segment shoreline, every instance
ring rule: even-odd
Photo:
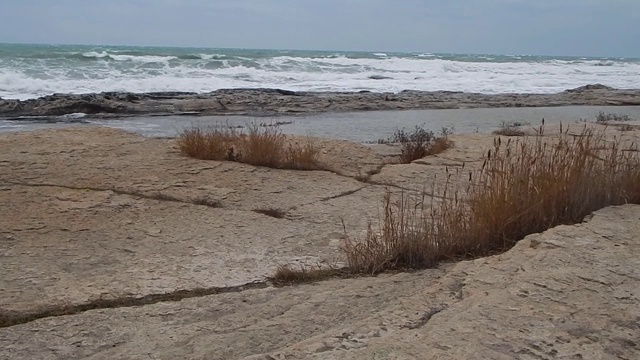
[[[399,110],[496,108],[519,107],[554,107],[578,105],[595,106],[640,106],[640,89],[616,89],[599,84],[593,84],[553,94],[512,93],[490,94],[443,91],[430,92],[407,90],[398,93],[352,92],[299,92],[277,89],[223,89],[208,93],[170,92],[143,93],[111,92],[84,94],[54,94],[35,99],[24,100],[0,99],[0,117],[11,118],[50,116],[58,116],[81,113],[89,117],[107,117],[182,115],[199,116],[222,115],[279,116],[340,112]]]

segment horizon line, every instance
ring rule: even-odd
[[[363,53],[408,54],[443,55],[492,56],[503,56],[514,57],[518,56],[527,57],[574,58],[599,59],[623,59],[640,60],[640,56],[608,56],[586,55],[570,55],[528,54],[523,54],[513,53],[509,54],[487,53],[459,52],[449,52],[407,51],[369,50],[357,50],[317,49],[269,48],[231,47],[195,46],[155,45],[138,45],[116,44],[91,44],[69,43],[44,43],[34,42],[30,43],[16,42],[4,42],[0,41],[0,45],[22,45],[45,46],[80,46],[111,47],[128,47],[151,48],[191,49],[208,49],[231,50],[248,50],[271,51],[298,51],[321,52]]]

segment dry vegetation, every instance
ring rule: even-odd
[[[557,225],[578,223],[588,214],[603,207],[628,203],[640,203],[640,158],[636,144],[624,143],[620,140],[607,141],[602,133],[597,133],[585,127],[581,134],[573,135],[563,131],[555,142],[545,142],[541,136],[529,141],[507,141],[495,140],[494,148],[487,153],[482,169],[470,172],[468,185],[462,190],[448,184],[444,190],[442,201],[428,200],[424,195],[403,193],[395,202],[389,192],[385,197],[381,225],[377,228],[371,226],[364,241],[346,240],[344,247],[350,271],[357,273],[376,273],[391,269],[413,269],[431,267],[443,260],[481,256],[508,249],[527,235],[544,231]]]
[[[633,131],[635,129],[634,126],[627,124],[620,124],[622,125],[618,126],[618,129],[623,132],[629,131]]]
[[[453,146],[453,142],[447,137],[453,133],[453,128],[443,128],[440,136],[436,136],[432,131],[424,129],[425,128],[417,125],[411,133],[403,129],[398,129],[392,136],[387,139],[379,139],[377,143],[395,143],[400,144],[401,150],[400,163],[411,163],[412,161],[420,159],[426,156],[438,154],[448,149]]]
[[[596,123],[603,124],[605,124],[611,122],[625,122],[630,121],[632,120],[630,116],[625,114],[619,114],[611,113],[607,114],[601,111],[596,117]]]
[[[492,132],[496,135],[509,136],[523,136],[525,135],[524,131],[523,131],[518,128],[527,124],[519,122],[507,122],[503,121],[499,129]]]
[[[316,266],[309,266],[300,264],[296,267],[293,265],[280,265],[276,271],[275,275],[270,280],[277,286],[285,286],[297,284],[310,283],[315,282],[329,278],[341,277],[345,277],[350,275],[347,269],[342,269],[335,266],[326,267]]]
[[[317,170],[323,168],[318,159],[319,150],[315,148],[310,139],[302,143],[291,143],[281,131],[277,125],[271,126],[262,126],[253,124],[248,126],[246,132],[242,129],[219,126],[211,127],[207,129],[195,128],[185,130],[180,133],[177,140],[180,151],[184,154],[191,157],[204,160],[222,160],[240,162],[253,165],[281,169],[306,170]]]
[[[506,250],[529,234],[539,233],[561,224],[574,224],[582,221],[589,213],[607,206],[640,202],[640,153],[635,143],[607,139],[604,132],[597,132],[585,126],[578,135],[562,129],[556,138],[537,137],[503,141],[499,138],[494,139],[494,148],[487,152],[481,168],[467,172],[462,169],[455,174],[451,172],[438,198],[428,197],[425,192],[415,193],[402,192],[398,197],[387,191],[378,226],[370,225],[365,239],[346,238],[343,247],[348,266],[345,270],[352,274],[374,274],[390,270],[409,270],[433,267],[442,261],[483,256]],[[319,279],[328,276],[320,272],[315,274],[313,269],[305,269],[303,274],[299,274],[301,280]],[[288,272],[279,274],[293,282],[295,269],[288,268]],[[545,132],[542,126],[537,132],[541,135]]]

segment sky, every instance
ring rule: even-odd
[[[54,0],[0,0],[0,42],[62,44],[172,46],[236,48],[382,51],[449,53],[544,55],[640,57],[640,0]]]

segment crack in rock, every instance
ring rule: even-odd
[[[433,316],[443,311],[447,308],[446,305],[442,305],[438,306],[432,307],[427,311],[417,320],[413,321],[401,326],[401,328],[413,330],[418,329],[426,325]]]
[[[185,299],[221,294],[242,292],[243,291],[257,289],[262,289],[272,286],[266,281],[258,281],[237,286],[225,287],[198,288],[186,290],[179,290],[166,293],[156,294],[151,294],[140,297],[127,296],[108,299],[99,299],[76,305],[60,305],[47,307],[35,312],[7,311],[0,309],[0,328],[4,328],[27,323],[44,318],[78,314],[91,310],[130,307],[135,307],[153,304],[161,302],[178,302]]]
[[[192,201],[188,201],[181,199],[169,194],[158,191],[150,193],[146,193],[141,191],[129,191],[118,189],[114,187],[109,188],[91,187],[77,187],[65,185],[43,183],[39,184],[30,183],[6,182],[7,184],[20,186],[35,187],[54,187],[82,191],[91,191],[104,192],[109,191],[121,195],[126,195],[139,197],[147,199],[162,201],[175,202],[189,204],[206,206],[216,208],[223,207],[218,201],[203,198],[193,199]]]
[[[363,186],[357,189],[347,191],[340,193],[336,195],[331,196],[320,199],[319,201],[322,202],[339,198],[347,196],[352,195],[368,187],[367,185],[365,186]]]

